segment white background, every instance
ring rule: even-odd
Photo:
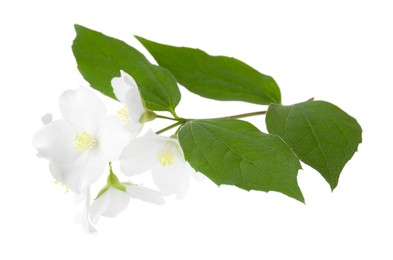
[[[0,93],[1,118],[0,139],[1,162],[0,197],[0,259],[236,259],[393,259],[393,214],[392,127],[391,90],[393,82],[393,9],[388,1],[236,1],[25,1],[0,1],[0,66],[1,70]],[[209,181],[192,182],[188,196],[180,202],[170,196],[164,206],[157,206],[135,201],[131,202],[128,209],[115,219],[101,219],[97,226],[99,233],[95,236],[86,235],[80,225],[73,224],[72,218],[77,211],[73,195],[64,193],[64,188],[54,184],[45,160],[36,158],[31,142],[32,135],[41,127],[40,117],[47,112],[53,112],[58,117],[57,98],[64,90],[87,84],[79,74],[70,47],[75,34],[73,27],[75,22],[121,39],[142,50],[132,35],[139,35],[163,43],[201,48],[211,54],[233,56],[274,77],[281,88],[284,104],[293,104],[313,97],[333,102],[358,119],[364,130],[363,141],[358,152],[344,169],[337,189],[331,194],[329,187],[318,173],[306,166],[299,173],[299,182],[306,199],[306,206],[279,193],[248,192],[232,187],[217,187]],[[183,96],[177,114],[188,117],[218,116],[264,109],[264,107],[236,102],[218,102],[208,101],[182,90]],[[251,121],[263,130],[264,117],[256,117]]]

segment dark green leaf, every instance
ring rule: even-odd
[[[233,119],[213,119],[211,120],[197,120],[186,123],[181,129],[179,133],[179,140],[186,159],[194,169],[204,174],[217,184],[230,184],[246,190],[277,191],[285,194],[300,201],[304,202],[303,196],[297,182],[297,172],[301,168],[299,160],[289,147],[283,141],[279,136],[264,134],[251,124],[247,122]]]
[[[154,57],[160,66],[164,67],[171,71],[178,81],[181,84],[193,93],[209,98],[219,100],[237,100],[260,104],[281,103],[281,94],[278,86],[272,77],[263,74],[244,63],[236,59],[222,56],[211,56],[201,50],[182,47],[175,47],[161,44],[150,41],[141,37],[135,36]]]
[[[137,83],[146,107],[151,110],[166,111],[173,111],[180,100],[180,93],[175,79],[171,73],[165,69],[151,64],[140,52],[122,41],[107,36],[103,34],[75,24],[77,35],[73,43],[72,49],[78,65],[79,70],[83,76],[93,87],[109,97],[115,98],[112,88],[111,83],[112,78],[120,76],[120,70],[123,70],[133,77]]]
[[[266,118],[266,122],[269,133],[279,135],[287,142],[302,161],[319,171],[329,184],[332,190],[337,186],[340,174],[345,165],[353,156],[362,140],[361,134],[362,130],[360,126],[355,119],[336,106],[324,101],[309,101],[289,106],[271,105],[268,110]]]

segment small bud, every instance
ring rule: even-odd
[[[53,121],[53,117],[52,114],[48,113],[44,115],[41,117],[42,124],[43,123],[45,125],[46,125],[52,122]]]
[[[157,115],[152,111],[148,111],[150,110],[146,111],[145,111],[141,117],[139,121],[142,124],[147,122],[152,121],[157,118]]]

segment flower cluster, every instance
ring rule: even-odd
[[[131,76],[121,71],[121,76],[113,78],[111,82],[115,96],[124,106],[118,111],[117,115],[108,115],[105,105],[91,88],[81,87],[75,90],[67,90],[60,96],[59,103],[63,119],[53,121],[51,116],[47,115],[42,118],[45,125],[33,136],[33,144],[38,152],[38,156],[45,158],[49,161],[49,169],[56,182],[62,183],[77,196],[79,202],[83,202],[84,208],[75,219],[82,224],[86,232],[91,233],[97,232],[94,226],[101,216],[110,217],[115,217],[126,208],[132,198],[160,205],[164,203],[163,196],[174,194],[180,199],[186,195],[191,175],[195,174],[195,170],[185,161],[182,150],[176,137],[167,137],[158,135],[150,130],[140,136],[146,116],[154,114],[145,108],[136,83]],[[111,163],[119,160],[121,172],[127,176],[150,172],[158,191],[129,182],[121,182],[114,172]],[[109,168],[106,185],[100,190],[95,198],[91,200],[90,189],[91,185],[97,183],[107,168]]]

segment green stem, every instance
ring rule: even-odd
[[[253,112],[241,114],[229,116],[213,118],[207,118],[210,119],[233,119],[249,117],[253,116],[262,115],[267,113],[267,111],[255,111],[257,112]],[[192,121],[197,119],[187,119],[176,116],[176,118],[173,118],[157,114],[156,117],[158,118],[170,120],[180,122],[186,123],[184,122],[188,121]],[[206,120],[208,119],[203,119]]]
[[[192,119],[176,118],[172,118],[160,115],[157,115],[157,118],[161,118],[170,120],[177,121],[177,122],[162,129],[156,132],[156,134],[160,134],[165,132],[171,129],[184,124],[187,122],[192,121],[197,119]],[[263,115],[267,113],[267,111],[255,111],[257,112],[253,112],[235,115],[222,117],[212,118],[207,119],[205,120],[214,119],[234,119],[248,117],[260,115]]]
[[[184,120],[180,120],[182,121],[178,121],[178,122],[168,126],[169,127],[166,127],[156,132],[156,134],[160,134],[165,132],[171,129],[176,127],[177,126],[183,125],[186,121]]]
[[[159,118],[171,120],[176,121],[180,121],[183,119],[179,118],[173,118],[161,115],[158,115],[157,113],[156,117]]]
[[[202,120],[217,119],[235,119],[248,117],[260,115],[263,115],[267,113],[267,111],[255,111],[257,112],[253,112],[241,114],[229,116],[213,118],[204,119]],[[186,121],[191,121],[196,119],[186,119]]]
[[[109,164],[110,174],[113,174],[112,165],[112,164],[110,161]]]
[[[182,119],[176,114],[175,109],[171,108],[169,110],[171,114],[172,114],[175,119]]]

